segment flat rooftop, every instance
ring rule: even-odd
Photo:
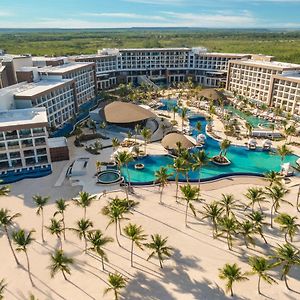
[[[21,125],[23,126],[25,125],[46,124],[48,123],[47,117],[46,108],[42,107],[40,108],[16,109],[14,110],[0,111],[0,129],[4,127],[17,127]]]
[[[63,56],[55,57],[39,56],[33,56],[32,59],[34,61],[55,61],[67,59],[67,57]]]
[[[54,138],[49,138],[48,141],[49,148],[54,148],[67,147],[67,141],[65,137],[58,137]]]
[[[92,62],[72,62],[74,63],[69,63],[58,66],[53,67],[49,66],[43,67],[39,69],[39,72],[43,73],[47,73],[52,74],[50,73],[58,74],[62,74],[70,72],[81,68],[89,66],[95,64]]]
[[[55,89],[66,84],[66,83],[74,81],[71,79],[51,80],[44,79],[37,82],[29,83],[23,85],[18,88],[15,93],[14,92],[15,97],[20,98],[24,97],[24,98],[28,97],[32,97],[46,92],[50,90]]]
[[[283,62],[273,61],[269,61],[257,60],[249,59],[247,60],[243,60],[233,61],[233,62],[251,66],[263,67],[286,70],[293,69],[299,69],[300,71],[300,65],[298,64],[287,63]]]

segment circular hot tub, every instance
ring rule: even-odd
[[[111,184],[119,182],[122,179],[119,171],[115,170],[104,170],[106,171],[101,171],[98,175],[97,183],[102,184]]]
[[[144,164],[140,163],[136,163],[138,164],[135,164],[135,169],[140,170],[144,169],[145,165],[144,167]]]

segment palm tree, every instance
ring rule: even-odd
[[[156,181],[159,182],[160,190],[160,204],[164,204],[162,202],[162,197],[164,188],[166,187],[168,183],[168,179],[170,175],[169,173],[168,175],[168,169],[165,167],[161,167],[160,169],[155,172]]]
[[[9,246],[12,252],[17,265],[20,265],[13,248],[8,230],[8,228],[13,227],[14,223],[14,219],[21,216],[21,214],[17,213],[11,216],[10,214],[9,216],[9,210],[5,209],[0,209],[0,229],[2,229],[3,228],[9,244]]]
[[[44,207],[48,202],[50,198],[49,196],[45,197],[44,197],[40,195],[34,195],[32,198],[35,205],[36,205],[37,209],[36,213],[37,215],[41,215],[42,222],[41,225],[41,232],[42,240],[43,244],[45,242],[44,235]]]
[[[274,185],[280,185],[283,178],[280,174],[279,172],[271,171],[270,171],[264,174],[264,176],[265,180],[269,182],[269,185],[270,187]]]
[[[263,225],[267,224],[265,223],[264,222],[265,216],[262,212],[258,211],[254,211],[247,215],[247,217],[254,225],[255,229],[260,235],[263,239],[266,244],[268,244],[268,243],[264,235],[263,234]]]
[[[245,126],[246,125],[247,132],[248,138],[252,133],[253,128],[252,124],[249,123],[249,122],[246,122]]]
[[[148,144],[151,139],[152,135],[152,134],[151,130],[145,127],[145,128],[142,129],[141,132],[140,132],[144,140],[145,149],[144,150],[146,155],[147,142]]]
[[[187,107],[183,107],[180,112],[180,116],[182,120],[182,130],[184,127],[184,123],[187,119],[188,108]]]
[[[50,226],[46,226],[46,227],[51,234],[56,236],[59,241],[60,247],[61,250],[62,248],[62,242],[61,235],[64,230],[62,224],[62,222],[57,220],[54,218],[53,218],[50,220],[51,222]]]
[[[106,130],[107,124],[104,120],[100,125],[100,128],[103,129],[104,133],[105,138],[106,136]]]
[[[4,292],[7,286],[7,285],[4,279],[1,279],[0,282],[0,300],[4,299]]]
[[[146,243],[145,246],[152,251],[148,258],[146,259],[148,260],[155,256],[157,256],[159,261],[160,267],[163,268],[163,261],[167,258],[171,256],[172,248],[168,246],[166,246],[168,238],[163,238],[161,235],[157,234],[153,234],[155,235],[151,235],[151,241],[150,243]]]
[[[173,113],[173,120],[175,120],[175,116],[178,111],[178,106],[174,105],[174,107],[173,105],[171,109]]]
[[[220,150],[221,150],[219,154],[220,157],[226,157],[227,152],[229,147],[230,147],[231,143],[231,141],[227,139],[224,139],[220,144]]]
[[[286,144],[282,145],[277,147],[277,152],[278,154],[281,158],[281,164],[283,164],[285,157],[292,154],[294,152],[289,148],[288,148]]]
[[[192,202],[198,201],[198,197],[199,191],[197,187],[193,187],[189,184],[185,185],[180,187],[180,188],[183,195],[185,202],[186,200],[185,218],[185,226],[187,226],[187,216],[188,210],[190,207],[190,209],[195,217],[196,217],[196,210]]]
[[[225,234],[226,236],[228,248],[230,250],[232,250],[233,243],[233,235],[237,233],[238,225],[236,220],[235,217],[229,217],[225,216],[218,219],[218,225],[220,229],[221,234],[218,234],[218,236],[222,236]]]
[[[76,222],[76,228],[72,228],[72,229],[78,236],[81,241],[83,237],[84,243],[84,250],[86,253],[87,249],[87,235],[90,230],[93,226],[93,224],[91,220],[87,219],[81,219]]]
[[[185,165],[185,160],[181,157],[175,157],[173,161],[173,167],[175,171],[175,176],[176,188],[176,192],[175,199],[176,197],[176,202],[178,202],[178,198],[179,180],[179,176],[181,172],[183,172]]]
[[[91,244],[92,246],[87,250],[90,250],[94,252],[100,256],[101,257],[102,269],[105,270],[105,268],[104,261],[108,262],[108,259],[103,247],[105,247],[108,243],[113,242],[113,238],[104,236],[104,235],[101,230],[96,230],[94,231],[88,232],[87,237],[88,240]]]
[[[134,224],[129,223],[123,230],[126,236],[131,239],[131,267],[133,267],[133,261],[134,249],[134,245],[135,245],[142,250],[142,240],[143,242],[146,238],[146,235],[142,233],[145,231],[142,228],[142,226],[138,226]]]
[[[253,213],[256,204],[259,206],[261,213],[262,211],[261,203],[266,202],[269,202],[267,201],[266,201],[265,194],[262,188],[255,187],[251,187],[249,188],[248,188],[247,192],[245,195],[249,202],[246,207],[245,210],[249,208],[250,207],[252,207],[252,211]]]
[[[121,199],[117,197],[116,197],[107,205],[102,208],[102,214],[106,216],[110,219],[108,224],[107,226],[108,228],[111,224],[115,224],[115,234],[116,240],[119,246],[121,246],[118,237],[118,226],[121,235],[120,225],[120,221],[126,219],[125,217],[124,219],[124,214],[128,212],[128,211],[125,206],[121,203]]]
[[[233,298],[233,284],[234,282],[238,282],[247,280],[249,279],[245,276],[246,274],[241,272],[241,268],[235,263],[231,265],[227,263],[227,264],[223,265],[225,266],[221,269],[219,269],[219,278],[227,281],[226,286],[226,292],[230,292],[230,294]]]
[[[31,230],[29,233],[25,233],[25,231],[21,229],[18,230],[13,232],[12,236],[13,238],[13,240],[17,247],[16,246],[16,251],[19,252],[23,251],[25,254],[27,262],[27,269],[30,281],[33,287],[34,285],[31,274],[30,267],[29,256],[28,258],[27,248],[32,242],[34,239],[33,237],[32,239],[32,234],[34,231],[35,230]]]
[[[196,152],[192,155],[193,161],[194,159],[192,166],[193,170],[198,170],[198,188],[199,192],[198,197],[199,199],[200,193],[201,173],[201,168],[209,162],[209,159],[205,151],[203,150],[200,151]]]
[[[271,210],[271,214],[270,223],[272,229],[273,227],[273,214],[277,212],[280,207],[282,201],[283,202],[292,205],[291,203],[286,200],[283,199],[284,197],[289,191],[282,186],[280,185],[275,185],[271,187],[266,187],[266,193],[268,197],[272,200]]]
[[[128,165],[132,160],[133,162],[133,158],[132,154],[126,151],[121,151],[123,152],[118,152],[117,157],[116,155],[115,160],[121,171],[122,166],[126,166],[127,176],[128,187],[130,187],[130,181],[131,183],[130,176]],[[127,193],[127,197],[128,199],[128,195]]]
[[[8,195],[10,191],[10,187],[5,185],[3,186],[1,186],[0,189],[0,196],[6,196]],[[0,179],[0,184],[2,184],[2,182]]]
[[[114,153],[116,149],[116,148],[120,146],[120,142],[117,138],[113,138],[112,141],[112,146]]]
[[[101,168],[102,164],[101,161],[96,161],[95,165],[96,167],[96,171],[97,175],[101,170]]]
[[[231,215],[235,216],[234,215],[233,210],[237,209],[240,206],[236,203],[238,202],[234,197],[232,194],[222,194],[222,198],[219,202],[220,206],[224,209],[226,216],[228,217]]]
[[[218,202],[216,201],[213,202],[209,204],[205,204],[203,208],[204,208],[204,212],[201,213],[205,216],[201,219],[206,219],[206,218],[210,220],[213,226],[213,238],[216,238],[218,234],[218,226],[217,221],[220,217],[222,214],[224,209],[221,207],[220,207]]]
[[[141,125],[140,124],[136,124],[134,128],[135,134],[135,143],[136,145],[137,136],[140,132],[141,128]]]
[[[65,280],[68,280],[66,276],[66,273],[70,275],[71,274],[70,265],[74,264],[74,260],[66,255],[65,255],[63,250],[59,249],[56,249],[52,255],[51,253],[51,265],[49,266],[51,278],[53,278],[56,274],[58,271],[62,272],[62,274]]]
[[[82,207],[84,210],[84,214],[83,218],[86,219],[86,209],[91,205],[94,200],[96,200],[96,195],[93,196],[89,193],[84,191],[79,193],[79,197],[73,199],[75,205]]]
[[[241,223],[238,224],[238,229],[239,227],[238,233],[242,235],[245,243],[246,247],[249,248],[249,244],[251,244],[255,247],[255,243],[252,235],[253,235],[257,232],[255,227],[254,223],[249,220],[246,220]]]
[[[199,121],[198,121],[195,126],[195,128],[198,132],[198,134],[200,134],[202,129],[202,123]]]
[[[104,294],[104,295],[111,291],[113,291],[114,295],[115,298],[113,299],[118,300],[119,298],[120,290],[124,289],[126,286],[126,279],[120,274],[117,273],[113,274],[109,274],[108,280],[109,286],[109,287],[105,289]]]
[[[60,214],[62,218],[61,220],[63,227],[63,232],[64,240],[66,239],[65,230],[66,232],[65,219],[65,214],[64,216],[65,211],[69,205],[69,204],[66,203],[66,200],[62,199],[57,200],[56,203],[56,207],[57,211],[54,213],[54,217],[59,214]]]
[[[275,260],[274,266],[280,266],[282,267],[281,274],[281,280],[284,279],[286,287],[290,290],[290,288],[288,284],[288,279],[287,277],[292,267],[295,265],[299,266],[300,264],[300,250],[297,249],[292,245],[288,243],[281,246],[280,245],[275,249],[274,254],[270,257]]]
[[[295,216],[293,216],[293,217],[285,213],[281,213],[275,218],[275,222],[279,224],[280,226],[281,231],[284,232],[285,236],[285,240],[287,244],[288,243],[287,236],[289,236],[290,240],[290,242],[293,242],[293,238],[297,233],[299,231],[299,227],[300,225],[296,223],[296,220],[299,219]]]
[[[250,275],[257,275],[258,277],[258,282],[257,289],[259,294],[261,294],[261,288],[260,290],[261,280],[263,280],[269,284],[276,283],[277,283],[268,273],[269,270],[273,268],[273,264],[269,263],[267,259],[263,257],[259,257],[255,256],[257,257],[250,257],[249,260],[249,264],[251,267],[251,271],[247,273]]]

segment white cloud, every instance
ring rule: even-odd
[[[122,0],[126,2],[139,3],[143,4],[160,5],[173,5],[186,4],[187,1],[183,0]]]
[[[6,10],[2,10],[1,8],[0,13],[0,17],[9,17],[15,15],[10,11]]]

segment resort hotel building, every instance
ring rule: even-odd
[[[6,179],[5,182],[10,182],[11,178],[20,177],[37,177],[51,173],[51,162],[48,144],[48,134],[46,128],[48,124],[46,109],[41,107],[41,108],[20,109],[4,111],[0,111],[0,169],[1,179]]]
[[[117,84],[130,82],[137,83],[152,81],[155,84],[163,83],[168,84],[186,81],[189,76],[196,82],[204,86],[213,87],[224,87],[226,82],[227,69],[228,61],[250,58],[250,55],[243,54],[210,53],[204,48],[152,48],[150,49],[108,49],[98,50],[98,54],[94,55],[87,55],[75,56],[69,59],[82,62],[85,61],[96,63],[96,68],[97,84],[99,90],[111,88]]]
[[[300,65],[274,61],[273,56],[253,55],[251,59],[241,60],[231,60],[228,64],[228,68],[226,89],[236,95],[240,95],[255,102],[264,103],[269,106],[281,108],[285,112],[300,116]]]

